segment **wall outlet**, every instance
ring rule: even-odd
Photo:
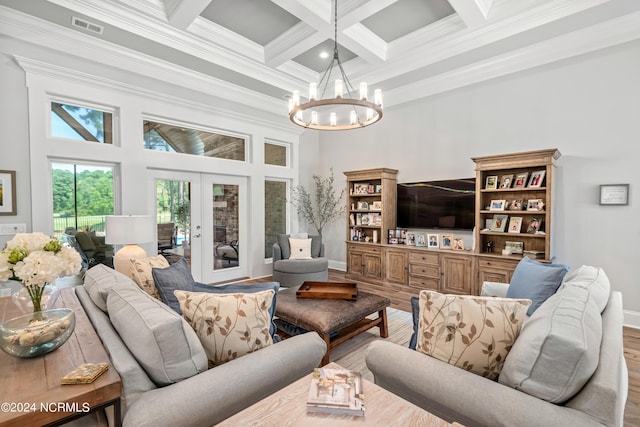
[[[0,224],[0,235],[13,235],[17,233],[26,233],[26,224],[22,223],[20,224]]]

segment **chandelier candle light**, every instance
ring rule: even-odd
[[[359,97],[355,97],[355,90],[351,84],[344,70],[339,57],[337,37],[338,20],[337,11],[337,0],[334,1],[334,46],[333,59],[317,84],[313,82],[309,84],[309,94],[307,102],[301,103],[300,92],[295,90],[289,100],[289,118],[295,124],[305,128],[320,130],[345,130],[361,128],[377,122],[382,118],[382,90],[377,88],[374,92],[374,101],[369,101],[367,82],[361,82],[359,86]],[[341,77],[335,80],[334,91],[334,98],[318,99],[318,90],[322,89],[321,97],[325,95],[333,71],[336,66],[339,71]]]

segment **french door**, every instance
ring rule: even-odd
[[[247,252],[248,201],[247,194],[247,177],[158,170],[150,170],[150,194],[154,197],[150,202],[155,210],[158,224],[173,224],[175,228],[175,240],[172,247],[163,249],[164,255],[174,260],[185,257],[190,264],[192,274],[195,280],[205,283],[214,283],[231,280],[247,276],[248,269]]]

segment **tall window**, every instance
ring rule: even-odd
[[[53,202],[54,224],[54,235],[59,238],[69,226],[79,230],[92,231],[99,235],[104,235],[105,216],[114,214],[114,199],[113,168],[108,166],[87,165],[71,163],[52,163]]]
[[[113,114],[110,112],[74,105],[56,102],[51,102],[51,135],[54,137],[66,138],[87,141],[109,144],[113,144]]]
[[[277,235],[281,233],[286,233],[286,199],[287,181],[265,180],[265,258],[273,258],[272,247],[277,240]]]

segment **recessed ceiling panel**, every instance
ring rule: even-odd
[[[246,38],[264,46],[281,34],[299,22],[300,20],[272,2],[265,0],[213,0],[201,13],[202,17],[226,28]]]
[[[361,23],[381,38],[387,43],[435,22],[455,12],[447,0],[400,0],[366,19]]]
[[[327,40],[303,53],[294,58],[293,61],[319,73],[325,70],[328,66],[333,58],[334,42],[331,38]],[[347,61],[356,57],[356,54],[339,44],[338,45],[339,56],[342,63],[346,63]],[[326,55],[326,57],[321,57],[321,54]]]

